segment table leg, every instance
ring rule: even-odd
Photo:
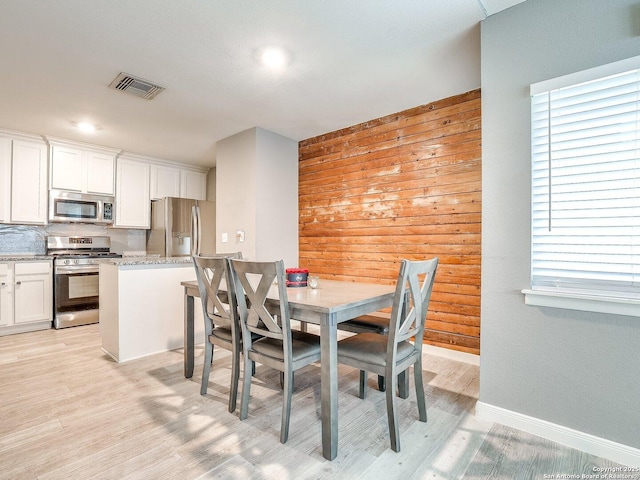
[[[329,315],[321,322],[321,391],[322,439],[323,455],[327,460],[332,460],[337,456],[338,434],[337,364],[337,323],[335,315]]]
[[[184,304],[184,347],[183,351],[184,359],[184,377],[189,378],[193,377],[194,365],[194,296],[188,295],[185,287]]]

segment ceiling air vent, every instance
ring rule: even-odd
[[[109,87],[126,92],[139,97],[150,100],[164,90],[166,88],[154,84],[146,80],[124,73],[120,73],[111,83]]]

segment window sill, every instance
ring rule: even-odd
[[[590,295],[583,295],[525,289],[521,291],[525,296],[525,304],[535,306],[540,306],[556,308],[621,315],[640,317],[640,300],[615,298]]]

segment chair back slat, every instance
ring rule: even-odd
[[[237,318],[234,314],[236,306],[235,290],[233,284],[222,299],[219,292],[222,281],[224,278],[227,286],[231,283],[229,273],[229,258],[241,258],[241,253],[210,256],[194,256],[193,259],[203,311],[205,322],[205,334],[209,335],[215,326],[222,326],[234,329],[238,327]]]
[[[242,260],[232,260],[232,269],[236,284],[236,288],[238,292],[244,291],[244,295],[239,295],[238,304],[241,321],[249,331],[262,336],[278,339],[289,345],[290,340],[285,341],[289,330],[288,336],[290,337],[290,323],[288,302],[286,292],[284,274],[284,265],[282,261],[272,262],[253,262]],[[267,305],[268,295],[274,284],[274,279],[277,283],[279,306]]]
[[[430,260],[418,261],[401,260],[402,262],[397,281],[395,295],[390,321],[388,344],[388,349],[394,351],[398,343],[414,338],[414,345],[421,349],[428,306],[434,283],[436,270],[438,265],[438,257]]]

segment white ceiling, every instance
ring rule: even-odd
[[[192,164],[214,166],[216,141],[257,125],[298,141],[480,87],[480,20],[524,0],[512,0],[160,0],[0,0],[0,128],[59,137],[122,149],[129,152]],[[121,71],[167,87],[154,100],[145,100],[107,87]],[[271,45],[283,46],[292,57],[288,70],[278,73],[269,71],[255,60],[259,48]],[[95,122],[100,130],[89,135],[80,133],[74,125],[83,121]]]

